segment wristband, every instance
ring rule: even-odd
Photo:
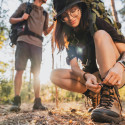
[[[84,76],[89,73],[87,72],[86,71],[83,75],[84,80],[87,81],[86,77]]]
[[[125,70],[125,61],[120,60],[120,61],[117,62],[120,63],[124,68]]]

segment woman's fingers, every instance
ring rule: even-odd
[[[108,74],[103,81],[104,84],[108,83],[108,82],[112,75],[113,74],[109,73]]]
[[[86,88],[91,90],[92,91],[96,93],[99,93],[100,89],[101,91],[101,86],[99,85],[95,79],[88,79],[86,82]]]
[[[109,72],[107,76],[105,78],[103,82],[103,83],[108,85],[111,86],[117,85],[121,83],[121,78],[118,74],[111,72]]]

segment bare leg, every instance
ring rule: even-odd
[[[120,55],[110,35],[106,32],[102,30],[97,31],[94,35],[94,38],[96,53],[97,62],[99,66],[99,70],[102,78],[106,78],[105,77],[107,74],[110,68],[112,68],[116,62],[116,61],[119,57]]]
[[[40,94],[40,83],[39,74],[35,73],[33,73],[33,79],[34,77],[33,84],[35,96],[35,98],[39,98]]]
[[[87,90],[85,86],[80,82],[78,77],[73,74],[72,70],[68,69],[55,69],[57,70],[53,70],[51,74],[51,81],[56,85],[64,89],[75,92],[82,93],[83,93]]]
[[[16,71],[16,73],[14,82],[15,88],[14,86],[15,92],[15,96],[19,95],[17,96],[19,96],[20,94],[22,83],[22,76],[24,71]]]

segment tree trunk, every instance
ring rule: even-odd
[[[119,22],[116,9],[115,6],[115,0],[111,0],[112,13],[113,17],[116,22]]]
[[[51,44],[52,52],[52,71],[54,68],[54,44],[52,40]],[[58,109],[58,90],[57,86],[55,86],[56,94],[56,100],[55,98],[56,102],[56,106]]]

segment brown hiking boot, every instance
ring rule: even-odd
[[[15,96],[13,101],[13,105],[10,107],[10,111],[12,111],[17,112],[21,110],[20,108],[21,104],[21,97],[19,96]]]
[[[33,110],[47,110],[47,108],[42,105],[41,100],[40,98],[36,98],[34,101]]]
[[[88,112],[90,112],[97,107],[100,101],[100,94],[101,93],[97,94],[89,90],[88,90],[84,93],[85,95],[85,96],[89,97],[91,99],[92,103],[92,108],[90,108],[89,107]]]
[[[101,90],[101,95],[100,104],[96,107],[98,108],[94,109],[91,115],[91,119],[95,122],[108,123],[118,123],[122,120],[122,116],[121,114],[122,108],[119,97],[120,97],[119,95],[117,86],[113,86],[113,87],[105,85],[104,84]]]

